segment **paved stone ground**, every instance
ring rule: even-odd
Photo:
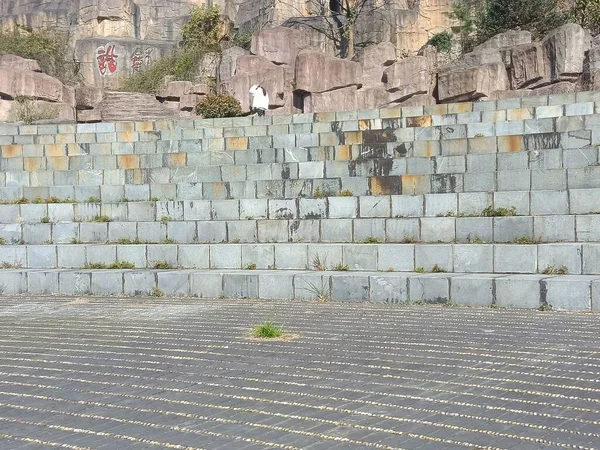
[[[404,307],[367,304],[330,304],[220,300],[60,299],[19,298],[0,300],[0,449],[66,448],[71,449],[359,449],[457,449],[472,448],[519,449],[600,448],[600,315],[430,307]],[[281,341],[258,341],[247,337],[251,325],[273,319],[296,337]]]

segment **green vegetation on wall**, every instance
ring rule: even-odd
[[[182,32],[183,39],[181,48],[172,54],[158,59],[148,68],[127,78],[124,83],[124,89],[128,91],[155,94],[161,87],[166,76],[170,76],[179,81],[193,81],[199,63],[205,54],[221,51],[219,39],[222,25],[220,17],[220,10],[218,6],[212,7],[197,7],[192,10],[189,22],[183,27]]]
[[[571,12],[571,20],[579,24],[583,27],[589,29],[594,36],[600,34],[600,0],[576,0],[575,5]]]
[[[39,31],[25,31],[18,28],[12,29],[0,29],[0,54],[13,54],[24,58],[37,60],[43,72],[59,79],[64,83],[71,83],[79,80],[78,66],[74,60],[72,52],[69,47],[67,36],[57,32]]]
[[[525,30],[530,31],[535,39],[540,39],[551,30],[567,22],[569,18],[569,14],[561,10],[557,0],[461,0],[455,3],[451,17],[458,21],[459,25],[455,30],[459,38],[463,53],[470,52],[475,46],[484,42],[497,34],[511,30]],[[588,0],[592,2],[599,0]]]

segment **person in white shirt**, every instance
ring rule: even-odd
[[[267,109],[269,109],[269,97],[266,91],[262,86],[258,85],[253,85],[249,91],[252,96],[252,108],[253,112],[258,114],[258,116],[264,116]]]

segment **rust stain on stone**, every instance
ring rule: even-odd
[[[52,157],[65,156],[66,154],[66,148],[64,145],[54,144],[50,144],[45,146],[45,155],[48,157]]]
[[[248,146],[248,141],[249,141],[248,137],[232,137],[230,138],[226,138],[226,149],[229,150],[247,150]]]
[[[24,158],[24,170],[32,172],[37,170],[41,170],[42,168],[42,162],[41,158],[35,157],[28,157]]]
[[[359,126],[359,130],[363,131],[372,129],[371,128],[371,121],[367,119],[361,119],[363,120],[359,120],[358,124]]]
[[[10,145],[2,146],[2,157],[6,158],[21,157],[23,153],[23,149],[22,145],[16,144],[12,144],[14,145]]]
[[[68,166],[69,158],[65,156],[61,156],[57,157],[49,157],[47,158],[48,162],[48,169],[55,170],[62,170],[60,171],[68,170]]]
[[[407,127],[426,127],[431,126],[432,122],[432,120],[431,116],[427,115],[428,116],[411,117],[407,118]]]
[[[134,169],[139,168],[140,164],[140,160],[138,155],[118,155],[118,167],[121,169]]]
[[[127,132],[122,132],[118,134],[118,141],[121,142],[133,142],[134,140],[134,132],[132,131],[125,131]]]
[[[335,159],[339,161],[347,161],[351,159],[351,148],[348,144],[343,146],[337,146],[336,148],[335,155]]]
[[[152,131],[154,130],[154,126],[153,122],[138,122],[137,124],[136,122],[136,127],[137,131]]]
[[[349,132],[345,132],[344,135],[344,143],[347,145],[361,144],[363,143],[363,139],[362,132],[360,131],[353,131]]]
[[[413,195],[426,194],[430,192],[429,175],[401,175],[402,189],[402,194],[409,195]]]
[[[522,148],[522,141],[521,136],[517,135],[511,136],[502,136],[498,137],[499,143],[499,150],[506,152],[520,152]]]
[[[371,177],[371,195],[396,195],[401,193],[401,181],[400,177],[388,177],[385,176],[381,177]]]
[[[171,168],[172,167],[185,167],[187,162],[187,154],[185,153],[174,153],[176,154],[171,154],[169,155]]]

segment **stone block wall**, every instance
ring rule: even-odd
[[[596,200],[600,191],[600,96],[597,91],[481,102],[229,119],[30,125],[0,124],[0,288],[5,294],[32,293],[148,295],[158,290],[168,295],[314,299],[362,301],[455,303],[482,306],[599,310],[600,209]]]

